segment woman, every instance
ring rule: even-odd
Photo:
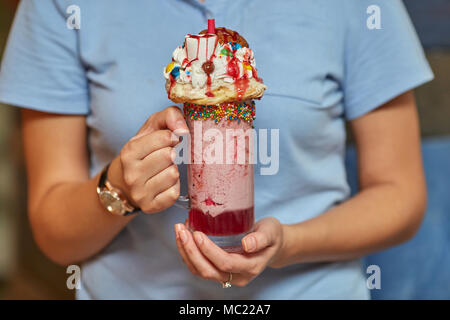
[[[124,1],[21,1],[0,71],[0,101],[21,107],[29,193],[29,216],[36,242],[49,258],[62,265],[82,263],[82,289],[77,293],[80,299],[111,298],[192,299],[203,298],[292,299],[312,298],[365,299],[369,296],[359,258],[369,253],[406,241],[416,232],[423,217],[426,195],[421,159],[417,115],[412,89],[433,78],[405,9],[400,1],[378,0],[379,17],[371,17],[366,11],[373,1],[349,0],[340,2],[258,1],[218,1],[174,0],[157,2],[139,1],[132,7]],[[185,167],[173,165],[172,151],[178,139],[171,139],[172,132],[183,134],[188,130],[178,107],[169,107],[160,70],[167,62],[167,58],[186,33],[198,33],[211,15],[217,23],[238,31],[244,35],[255,52],[260,74],[269,88],[264,98],[257,103],[256,128],[280,128],[280,163],[277,175],[265,176],[255,173],[255,208],[257,223],[255,230],[243,239],[245,255],[229,254],[216,247],[201,233],[191,234],[183,225],[187,212],[172,206],[179,194],[185,194]],[[144,212],[138,215],[116,216],[109,214],[99,201],[96,191],[102,169],[109,164],[107,175],[111,184],[122,191],[128,201]],[[344,164],[345,121],[349,121],[358,149],[360,192],[350,199]],[[67,8],[74,4],[80,8],[80,30],[66,28]],[[381,19],[381,29],[368,28],[367,19]],[[220,283],[231,279],[232,290],[223,290]]]

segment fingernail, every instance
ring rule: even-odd
[[[176,153],[175,149],[172,149],[170,156],[173,163],[174,162],[175,162],[177,154]]]
[[[184,135],[188,133],[189,133],[189,131],[187,127],[186,122],[183,120],[178,120],[176,123],[177,130],[176,128],[173,132],[177,135]]]
[[[179,136],[178,136],[172,132],[171,135],[171,141],[174,142],[179,142],[180,140]]]
[[[251,252],[255,250],[256,248],[256,242],[254,238],[255,237],[249,237],[244,239],[244,248],[246,252]]]
[[[178,136],[186,135],[190,132],[189,131],[188,129],[181,128],[177,128],[179,129],[176,129],[172,132]]]
[[[195,231],[194,236],[196,241],[200,246],[203,242],[203,237],[200,233],[196,232]]]
[[[174,226],[174,227],[176,239],[177,241],[179,238],[179,234],[177,229],[177,225]]]
[[[187,240],[187,236],[184,230],[182,230],[179,232],[179,236],[181,240],[182,244],[186,244]]]

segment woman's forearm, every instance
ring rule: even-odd
[[[358,154],[358,169],[360,192],[352,198],[338,205],[316,218],[294,225],[284,226],[284,243],[277,266],[301,262],[332,261],[356,258],[402,242],[410,238],[417,230],[423,218],[426,204],[426,187],[421,158],[418,117],[413,92],[408,92],[390,101],[381,107],[351,122]]]
[[[72,182],[60,183],[50,188],[35,210],[30,212],[30,220],[33,227],[35,239],[42,250],[54,261],[60,264],[69,264],[87,259],[101,250],[123,229],[134,216],[116,216],[106,211],[100,203],[96,191],[99,175],[84,182]],[[110,176],[116,170],[118,163],[115,159],[110,168]]]
[[[417,230],[422,219],[425,205],[425,190],[421,188],[401,188],[393,184],[386,183],[366,188],[352,198],[317,217],[294,225],[284,225],[284,244],[279,257],[273,267],[280,267],[296,263],[346,260],[360,257],[364,255],[402,242],[410,238]]]
[[[96,190],[100,176],[89,178],[89,157],[86,143],[87,135],[86,120],[84,116],[50,114],[24,109],[22,113],[22,123],[27,170],[28,188],[28,212],[34,236],[42,251],[57,263],[64,264],[85,260],[103,249],[124,227],[133,217],[112,216],[100,203]],[[179,142],[179,137],[172,132],[185,133],[189,131],[179,108],[173,106],[150,115],[134,137],[123,146],[119,154],[112,162],[108,171],[108,179],[111,185],[121,190],[129,202],[143,212],[150,214],[163,211],[173,205],[178,198],[180,185],[178,168],[174,161],[174,148]]]

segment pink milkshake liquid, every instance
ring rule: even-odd
[[[193,119],[187,116],[187,122],[190,130],[191,142],[191,158],[188,167],[188,191],[191,204],[189,214],[189,226],[192,231],[201,231],[220,247],[229,252],[242,252],[241,239],[252,230],[254,223],[254,167],[252,159],[253,147],[253,133],[251,125],[245,121],[222,118],[217,121],[210,119]],[[189,115],[189,105],[185,105],[185,114]]]

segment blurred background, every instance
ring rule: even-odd
[[[417,235],[407,243],[365,258],[365,265],[375,264],[381,267],[381,290],[371,290],[372,299],[450,299],[450,43],[450,0],[404,0],[426,52],[427,57],[435,74],[435,80],[415,90],[419,110],[423,142],[423,152],[429,197],[426,218]],[[17,109],[0,105],[0,299],[73,299],[74,292],[67,289],[65,268],[58,267],[45,258],[33,242],[26,214],[26,184],[21,142],[19,113]],[[0,57],[3,52],[18,0],[0,0]],[[348,149],[347,164],[350,182],[354,191],[357,189],[356,162],[355,153],[350,138]]]

